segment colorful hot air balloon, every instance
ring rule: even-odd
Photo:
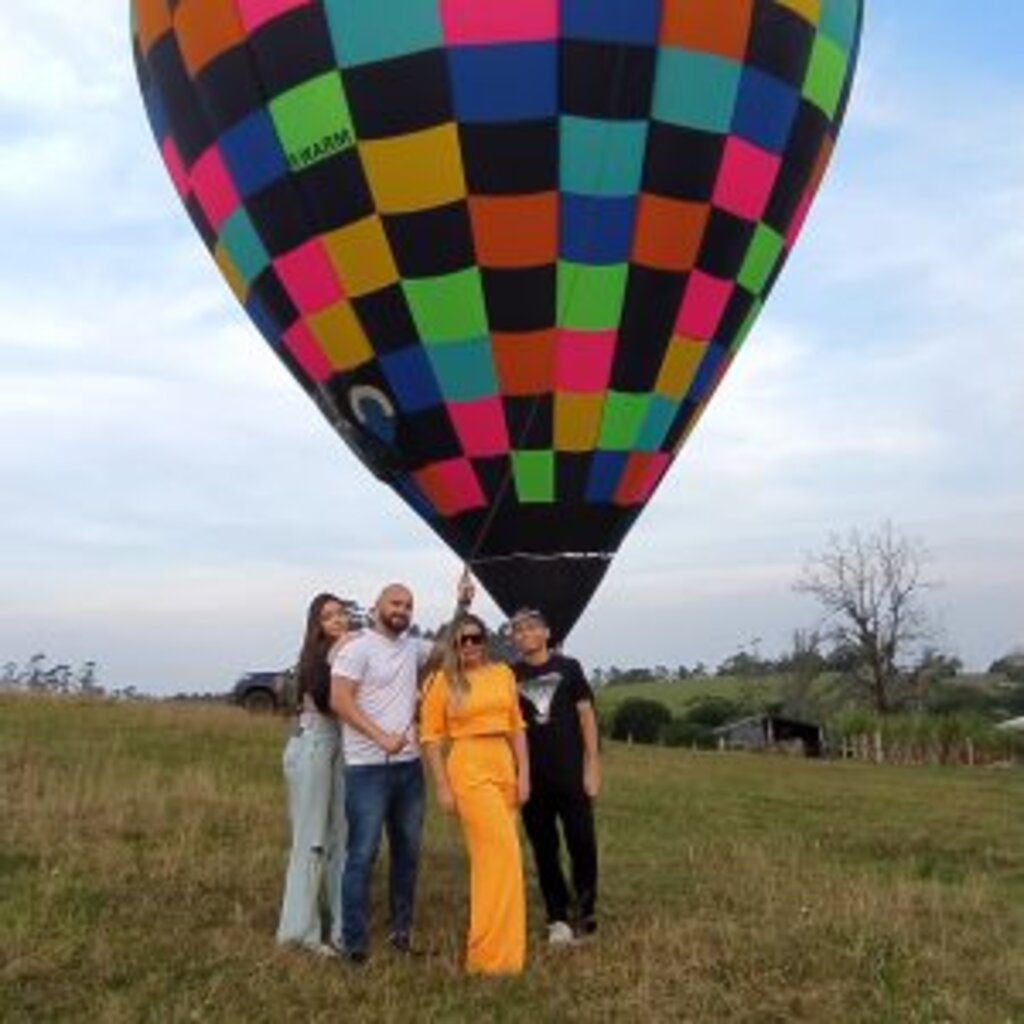
[[[503,608],[540,604],[561,636],[575,623],[636,517],[655,491],[747,334],[793,245],[832,152],[853,75],[862,17],[862,0],[133,0],[133,37],[139,79],[151,123],[173,183],[214,259],[260,332],[346,442],[464,559]]]

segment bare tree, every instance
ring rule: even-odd
[[[882,714],[894,709],[901,681],[901,663],[910,659],[916,644],[929,638],[931,631],[921,595],[936,585],[922,577],[927,555],[921,544],[901,534],[887,521],[876,531],[867,533],[854,529],[844,538],[833,533],[823,551],[810,557],[793,589],[813,597],[824,610],[823,634],[838,647],[856,651],[857,657],[850,676],[867,694],[874,709]]]

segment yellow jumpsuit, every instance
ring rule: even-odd
[[[522,972],[525,956],[525,902],[522,859],[517,826],[517,793],[515,764],[509,740],[512,734],[524,728],[513,674],[505,664],[489,664],[469,671],[470,691],[460,706],[452,705],[446,675],[440,671],[427,680],[421,713],[420,742],[452,741],[446,769],[467,846],[470,864],[470,920],[466,965],[470,973],[509,974]]]

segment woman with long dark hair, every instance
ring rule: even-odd
[[[427,681],[421,710],[420,739],[433,776],[438,804],[444,813],[456,815],[462,824],[470,862],[470,924],[465,965],[471,973],[510,974],[522,972],[525,956],[525,903],[522,860],[517,825],[517,810],[529,797],[529,761],[515,678],[508,666],[488,659],[486,626],[473,614],[460,614],[449,627],[443,667]],[[446,760],[441,752],[444,741],[451,747]]]
[[[338,725],[330,707],[330,656],[348,637],[348,620],[343,602],[331,593],[319,593],[312,599],[307,612],[305,633],[296,671],[297,725],[284,750],[283,765],[287,785],[292,842],[277,937],[278,943],[298,945],[321,956],[331,956],[340,941],[341,900],[340,896],[341,858],[344,848],[343,778]],[[324,942],[324,901],[329,919],[329,942]]]

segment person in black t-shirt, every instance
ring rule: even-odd
[[[526,722],[531,774],[531,796],[521,812],[532,848],[547,915],[549,943],[564,944],[596,930],[597,855],[592,804],[601,787],[597,726],[593,695],[579,662],[550,650],[548,627],[541,611],[521,608],[510,620],[512,638],[521,659],[513,666],[518,683],[521,709]],[[570,893],[561,865],[559,825],[569,854],[574,899]]]

